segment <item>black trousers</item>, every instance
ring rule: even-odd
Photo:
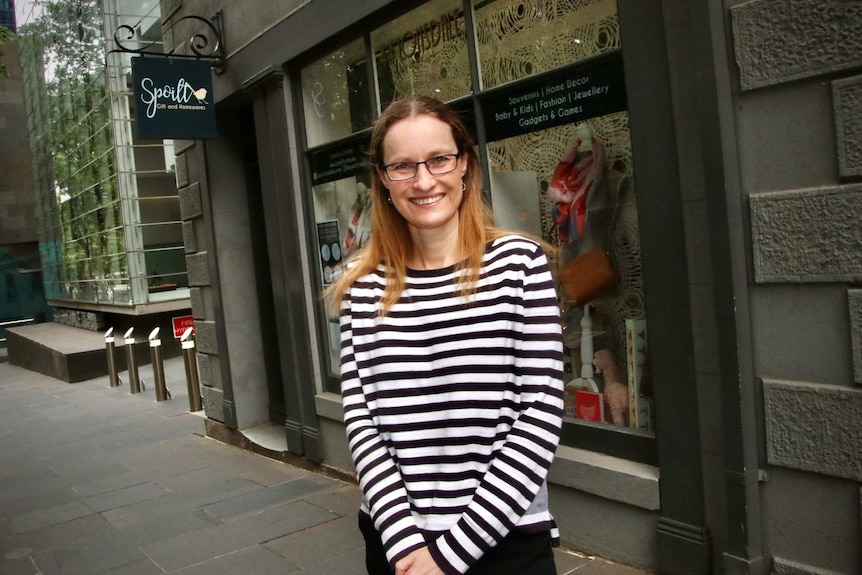
[[[556,575],[556,570],[549,532],[535,533],[527,533],[519,531],[513,531],[498,544],[484,555],[468,570],[466,575]],[[366,567],[369,575],[392,575],[393,571],[389,566],[379,533],[375,530],[371,518],[363,513],[359,513],[359,526],[366,543]]]

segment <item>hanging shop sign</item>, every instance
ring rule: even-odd
[[[362,140],[355,140],[314,152],[310,156],[312,175],[312,185],[316,186],[325,183],[338,180],[365,172],[368,168],[367,154],[364,149],[363,142],[368,140],[368,135]]]
[[[492,91],[483,101],[486,134],[489,141],[507,138],[625,110],[627,106],[622,55],[616,53],[548,74],[543,74],[519,83],[514,86]]]
[[[200,139],[215,138],[217,134],[214,101],[212,93],[212,66],[211,62],[188,59],[143,57],[132,58],[137,137],[143,139]]]

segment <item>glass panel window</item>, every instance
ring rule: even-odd
[[[362,40],[357,40],[304,68],[301,73],[304,112],[307,134],[308,147],[314,147],[346,137],[353,133],[369,127],[371,123],[372,109],[367,79],[368,75],[367,61]]]
[[[630,132],[614,1],[563,3],[494,1],[475,4],[482,74],[486,87],[507,84],[482,96],[492,201],[499,224],[539,236],[559,249],[550,259],[559,287],[566,353],[565,414],[567,422],[591,426],[618,426],[649,436],[654,430],[649,373],[646,359],[647,331]]]
[[[488,173],[489,195],[499,226],[536,236],[550,244],[549,259],[559,290],[565,349],[565,443],[653,462],[654,424],[643,277],[631,141],[616,0],[472,0],[475,45],[467,41],[464,3],[457,0],[432,0],[370,32],[374,79],[381,110],[398,98],[416,94],[432,96],[455,105],[475,134]],[[361,38],[302,70],[303,105],[308,133],[306,150],[311,172],[311,201],[316,229],[317,269],[321,288],[330,283],[337,265],[370,236],[367,148],[370,119],[354,122],[354,109],[342,107],[352,86],[345,62],[359,62],[367,38]],[[339,321],[320,312],[326,392],[339,392]],[[470,57],[476,57],[480,78],[471,78]],[[589,277],[602,277],[601,282],[584,282]]]
[[[557,274],[561,295],[566,363],[565,415],[568,419],[630,427],[647,432],[653,431],[649,384],[645,379],[646,320],[631,149],[627,112],[620,112],[571,124],[528,133],[490,143],[488,149],[491,172],[491,192],[497,217],[504,226],[539,235],[560,249],[551,263]],[[593,293],[585,293],[579,277],[587,273],[577,269],[601,269],[595,250],[607,261],[610,278]]]
[[[381,108],[402,97],[415,94],[432,96],[444,101],[449,101],[471,94],[470,72],[465,29],[464,13],[461,0],[437,0],[429,2],[376,30],[371,35]]]
[[[322,286],[326,286],[334,280],[335,267],[370,238],[370,183],[367,159],[367,146],[368,134],[348,142],[309,154],[313,177],[312,182],[312,199],[316,230],[316,241],[318,254],[317,269]],[[326,381],[327,391],[340,392],[337,377],[339,373],[340,333],[337,317],[326,317],[326,327],[328,335],[323,343],[325,366],[329,376]]]
[[[124,23],[136,28],[144,42],[161,37],[159,2],[124,0],[113,2],[42,3],[27,10],[21,28],[22,64],[38,203],[40,245],[47,297],[124,305],[147,303],[146,282],[149,262],[160,273],[184,279],[184,269],[180,267],[182,243],[175,178],[166,160],[173,152],[172,144],[159,142],[139,143],[134,140],[130,84],[130,55],[111,51],[115,42],[102,34]],[[162,229],[162,234],[149,233],[144,242],[141,222]],[[144,250],[149,250],[155,255],[145,257]],[[177,286],[188,282],[177,278]]]
[[[482,88],[487,89],[549,70],[562,65],[620,49],[620,34],[617,16],[616,0],[474,0],[474,15],[481,75]]]

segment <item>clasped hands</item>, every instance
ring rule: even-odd
[[[437,565],[426,546],[412,552],[395,563],[395,575],[446,575]]]

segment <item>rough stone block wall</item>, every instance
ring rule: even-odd
[[[202,236],[204,227],[200,185],[194,154],[196,145],[194,141],[175,141],[176,164],[176,180],[180,203],[180,214],[183,221],[183,234],[189,279],[192,313],[195,323],[195,343],[201,388],[202,404],[207,417],[225,424],[224,403],[224,389],[220,371],[219,348],[212,311],[205,304],[212,289],[209,265],[209,253],[205,250],[206,242]]]
[[[755,194],[750,197],[752,235],[754,258],[755,278],[757,282],[797,283],[802,282],[857,282],[862,280],[862,183],[851,185]]]
[[[827,340],[844,351],[852,348],[852,381],[831,382],[778,380],[762,373],[766,457],[769,465],[808,472],[789,475],[793,487],[805,486],[826,491],[835,486],[862,480],[862,293],[862,182],[862,57],[862,3],[857,0],[740,0],[730,10],[734,49],[741,92],[737,99],[741,110],[747,105],[773,110],[782,109],[790,114],[772,125],[741,123],[741,131],[747,136],[738,153],[752,165],[762,161],[774,173],[757,180],[750,172],[742,187],[748,184],[754,281],[758,284],[785,284],[752,288],[761,298],[761,314],[768,298],[784,298],[774,309],[789,309],[788,302],[803,301],[818,308],[838,302],[813,300],[826,291],[823,284],[843,284],[847,289],[847,308],[828,308],[832,318],[848,314],[847,321],[835,321],[833,327],[814,327],[805,337]],[[858,572],[861,544],[857,533],[841,538],[853,521],[843,514],[845,524],[836,519],[825,549],[787,538],[775,513],[782,501],[764,490],[764,530],[775,575],[823,575]],[[758,354],[773,361],[789,354],[811,354],[807,348],[783,349],[762,324],[753,326]],[[780,142],[783,134],[787,143],[780,149],[766,148],[765,142]],[[846,511],[846,498],[824,514]],[[808,521],[804,516],[785,513],[785,520]],[[759,372],[768,361],[760,361],[756,367]],[[795,130],[808,122],[807,131]],[[835,142],[834,160],[830,142]],[[812,163],[806,164],[809,149]]]
[[[840,176],[844,178],[862,177],[862,75],[832,82],[833,102],[836,126],[836,141]]]
[[[862,481],[862,395],[856,389],[840,386],[764,380],[764,409],[766,413],[767,455],[770,464]]]
[[[742,90],[748,90],[858,67],[862,46],[862,3],[855,0],[755,0],[731,8],[734,43]]]
[[[100,312],[94,312],[90,311],[65,308],[53,308],[53,320],[54,322],[91,331],[104,331],[107,326],[104,314]]]
[[[852,353],[854,368],[854,382],[858,385],[862,385],[862,289],[852,289],[848,291],[848,303],[850,319],[851,335]]]

